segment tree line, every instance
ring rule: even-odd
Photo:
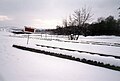
[[[91,14],[90,9],[84,8],[80,9],[79,9],[75,11],[74,12],[72,15],[70,15],[68,19],[63,19],[63,26],[56,26],[56,29],[52,30],[54,33],[54,34],[63,35],[69,35],[74,34],[72,35],[77,35],[78,38],[80,36],[78,35],[88,36],[103,35],[115,35],[120,36],[120,19],[115,19],[114,16],[109,16],[105,18],[103,17],[98,18],[96,22],[91,23],[91,24],[87,22],[90,22],[92,19],[93,14]]]
[[[106,18],[101,18],[103,17],[99,18],[98,17],[98,21],[94,23],[90,24],[89,25],[87,28],[88,32],[86,32],[88,36],[89,35],[115,35],[120,36],[120,19],[118,19],[116,20],[113,16],[109,16]]]

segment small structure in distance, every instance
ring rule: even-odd
[[[35,33],[35,30],[37,29],[30,27],[24,26],[24,33],[28,34]]]

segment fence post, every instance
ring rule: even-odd
[[[29,42],[29,33],[27,39],[27,45]]]

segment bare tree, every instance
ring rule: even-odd
[[[85,28],[86,25],[85,25],[90,19],[91,21],[91,19],[93,15],[93,13],[92,15],[90,9],[84,8],[80,9],[79,9],[75,11],[74,12],[73,17],[75,21],[75,22],[78,27],[79,32],[81,32],[82,34],[82,29]],[[77,38],[77,40],[79,36],[78,34]],[[80,28],[81,30],[79,30]]]
[[[75,26],[75,20],[71,17],[73,16],[69,15],[68,25],[71,26]]]
[[[93,15],[92,15],[90,10],[86,8],[81,8],[83,9],[79,9],[74,12],[73,17],[76,22],[76,23],[79,27],[83,27],[86,22],[90,20]]]
[[[86,25],[87,27],[86,23],[90,20],[91,20],[91,19],[93,15],[91,13],[90,9],[84,8],[80,8],[82,9],[75,10],[72,16],[70,14],[68,21],[66,17],[66,19],[63,19],[63,27],[76,27],[72,29],[74,30],[71,30],[75,32],[74,33],[73,32],[70,34],[75,34],[73,33],[77,34],[78,35],[72,35],[74,40],[77,40],[79,38],[79,34],[83,34],[84,35],[86,31]]]
[[[119,13],[119,18],[120,16],[120,11]],[[120,10],[120,7],[117,9]]]
[[[63,27],[74,26],[75,24],[75,22],[71,16],[72,15],[69,15],[69,19],[65,18],[67,19],[63,19]]]
[[[63,27],[67,27],[68,26],[68,22],[67,19],[63,19]]]

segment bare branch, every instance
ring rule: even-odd
[[[63,19],[63,26],[65,27],[69,26],[68,25],[67,19]]]
[[[76,23],[79,27],[84,26],[84,25],[87,21],[91,19],[92,15],[91,16],[90,10],[89,10],[85,8],[80,9],[82,10],[79,9],[74,12],[73,17],[76,22]]]

